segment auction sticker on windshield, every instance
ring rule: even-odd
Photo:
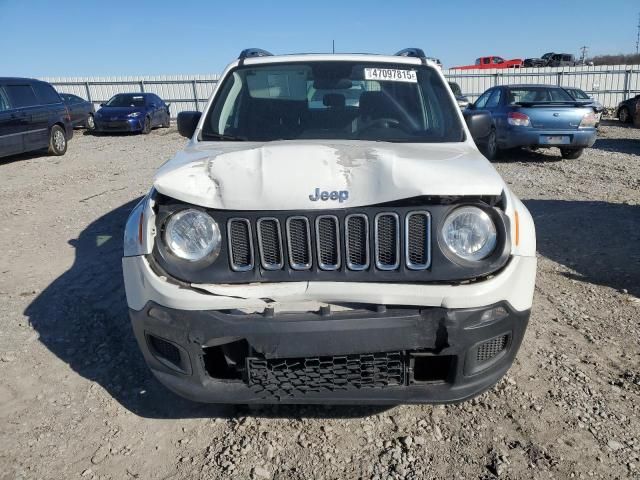
[[[415,70],[408,70],[385,68],[364,68],[364,74],[365,80],[390,81],[402,82],[417,83],[417,74]]]

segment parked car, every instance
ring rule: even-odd
[[[539,58],[528,58],[524,60],[523,65],[525,67],[544,67],[548,65],[549,60],[554,54],[554,52],[548,52],[543,55]]]
[[[474,65],[469,65],[453,67],[451,68],[456,69],[460,69],[464,70],[469,69],[489,69],[512,68],[518,68],[523,66],[523,59],[517,59],[505,60],[501,57],[495,56],[489,56],[487,57],[481,57],[477,59]]]
[[[475,110],[488,110],[491,114],[493,127],[483,146],[488,159],[495,159],[501,150],[519,147],[545,148],[558,147],[564,159],[575,159],[580,157],[586,147],[592,146],[596,138],[597,116],[588,102],[576,100],[563,88],[545,85],[511,85],[493,87],[482,94],[469,108]]]
[[[96,132],[140,132],[147,135],[154,127],[170,127],[170,114],[169,105],[154,93],[122,93],[114,96],[106,103],[101,104],[101,108],[95,113],[95,120]]]
[[[69,113],[58,93],[50,84],[39,80],[24,78],[12,78],[0,77],[0,157],[12,155],[46,148],[51,155],[65,155],[67,148],[67,144],[74,134]]]
[[[180,134],[190,139],[184,149],[160,168],[148,195],[134,208],[125,226],[123,274],[132,327],[146,361],[156,377],[173,391],[194,400],[221,403],[409,403],[461,401],[477,395],[496,383],[510,367],[522,340],[531,310],[536,272],[535,232],[531,215],[472,141],[489,133],[491,117],[486,111],[460,112],[439,67],[421,57],[354,54],[273,56],[263,50],[249,49],[226,68],[204,112],[180,112],[177,123]],[[358,103],[347,107],[344,90],[360,91]],[[324,102],[310,102],[310,92],[324,90]]]
[[[74,128],[81,127],[91,130],[95,129],[95,120],[94,122],[95,109],[93,103],[85,100],[82,98],[76,95],[65,93],[61,93],[60,95],[64,102],[70,114],[72,124]]]
[[[463,110],[468,107],[469,103],[468,97],[463,94],[460,87],[457,83],[453,82],[448,82],[448,84],[456,98],[457,103],[459,107]]]
[[[589,96],[586,92],[578,88],[572,87],[564,87],[565,90],[575,99],[582,102],[582,101],[587,102],[586,105],[591,106],[596,114],[598,122],[596,128],[599,124],[602,114],[604,110],[604,106],[598,101]]]
[[[620,122],[625,123],[631,123],[633,120],[636,113],[637,104],[640,99],[640,94],[625,100],[619,103],[616,109],[615,116]]]
[[[576,66],[576,63],[574,55],[565,53],[555,53],[550,56],[545,66],[550,67],[572,66]]]

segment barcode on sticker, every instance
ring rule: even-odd
[[[364,68],[364,74],[365,80],[389,81],[402,82],[417,83],[417,74],[415,70],[408,70],[385,68]]]

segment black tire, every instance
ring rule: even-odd
[[[584,148],[573,149],[569,149],[561,148],[560,150],[562,158],[565,159],[577,159],[583,154]]]
[[[483,152],[486,158],[491,161],[497,159],[499,155],[500,151],[497,142],[497,136],[495,128],[492,128],[489,134],[486,139],[486,141],[484,145]]]
[[[146,135],[150,133],[151,131],[151,120],[149,117],[145,117],[145,118],[142,131],[141,132],[141,133]]]
[[[86,129],[91,131],[95,130],[95,122],[93,114],[90,113],[87,118],[85,124],[86,122]]]
[[[50,129],[49,142],[48,153],[52,155],[59,156],[64,155],[67,150],[67,141],[65,132],[63,128],[59,125],[55,125]]]
[[[632,119],[628,107],[622,106],[624,107],[621,107],[618,113],[618,118],[621,123],[630,123]]]

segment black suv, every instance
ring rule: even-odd
[[[6,78],[0,77],[0,157],[48,148],[49,153],[55,155],[62,155],[66,152],[68,140],[72,138],[73,132],[70,115],[61,98],[54,88],[48,83],[32,79],[18,78]]]

